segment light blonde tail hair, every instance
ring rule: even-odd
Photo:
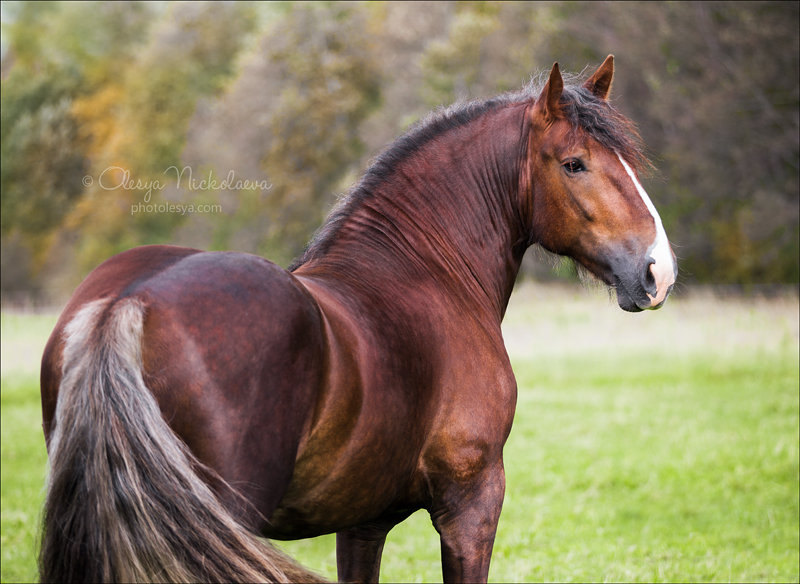
[[[145,385],[142,375],[141,343],[146,306],[135,298],[127,298],[113,302],[106,298],[86,304],[66,326],[63,369],[50,448],[50,475],[44,513],[39,565],[41,582],[200,582],[204,581],[249,582],[312,582],[322,580],[238,524],[195,470],[203,466],[164,421],[154,397]]]

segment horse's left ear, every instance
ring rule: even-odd
[[[584,83],[584,87],[587,89],[596,97],[603,100],[607,100],[612,84],[614,69],[614,55],[609,55],[593,75]]]
[[[563,91],[563,81],[557,61],[553,64],[548,81],[545,86],[535,105],[534,111],[538,113],[548,124],[563,116],[561,106],[559,102]]]

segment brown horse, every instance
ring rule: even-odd
[[[82,283],[66,307],[45,349],[41,377],[44,426],[51,466],[40,561],[43,581],[313,580],[317,578],[256,538],[295,539],[337,532],[338,578],[348,581],[377,581],[384,539],[391,528],[418,509],[427,509],[440,536],[444,581],[485,581],[504,494],[503,449],[515,411],[516,384],[501,334],[501,322],[525,249],[534,243],[569,256],[616,290],[620,307],[630,312],[662,306],[676,278],[676,264],[659,218],[635,173],[644,160],[633,126],[607,103],[614,62],[610,56],[584,84],[565,85],[556,64],[544,86],[448,109],[432,117],[390,146],[331,216],[289,272],[259,257],[164,246],[139,247],[107,260]]]

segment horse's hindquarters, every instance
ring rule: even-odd
[[[133,249],[109,260],[88,277],[71,301],[48,346],[42,366],[42,389],[45,429],[51,429],[60,378],[64,326],[78,309],[102,296],[111,308],[121,298],[135,298],[145,308],[141,346],[143,379],[172,430],[187,444],[193,454],[246,497],[247,505],[223,488],[216,489],[242,521],[256,529],[262,528],[287,487],[293,470],[297,449],[312,412],[323,365],[323,341],[318,309],[307,293],[288,272],[258,257],[234,253],[199,253],[194,250],[157,246]]]

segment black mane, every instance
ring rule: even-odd
[[[372,163],[359,182],[338,203],[325,222],[317,231],[301,256],[294,260],[288,269],[292,271],[314,258],[324,255],[335,240],[340,225],[390,177],[399,164],[413,155],[434,138],[468,124],[486,114],[507,105],[535,101],[542,91],[546,78],[542,74],[521,90],[510,92],[485,100],[468,101],[437,109],[388,146]],[[561,99],[563,110],[568,120],[575,129],[584,131],[606,148],[619,152],[637,170],[649,164],[644,154],[639,135],[634,124],[605,101],[597,99],[574,78],[564,76],[565,83]]]

